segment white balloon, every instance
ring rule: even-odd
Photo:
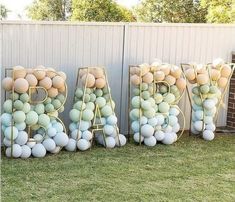
[[[11,140],[7,139],[9,138],[4,137],[3,142],[3,143],[6,147],[10,147],[11,145]],[[14,144],[14,141],[13,142]]]
[[[67,145],[65,147],[66,150],[69,151],[75,151],[76,149],[76,140],[75,140],[71,138],[70,138]]]
[[[176,138],[176,136],[175,138],[176,134],[171,132],[172,133],[165,133],[165,136],[163,140],[162,141],[163,144],[165,144],[169,145],[174,143]]]
[[[149,136],[151,137],[145,137],[144,139],[144,143],[147,147],[148,146],[152,147],[156,145],[156,141],[157,142],[155,137],[153,136]]]
[[[201,131],[204,130],[205,126],[205,123],[204,125],[202,121],[197,121],[195,122],[194,123],[194,127],[197,131]]]
[[[41,143],[43,140],[43,136],[40,134],[35,134],[33,138],[35,139],[36,143]]]
[[[214,123],[209,123],[211,124],[206,124],[206,127],[204,127],[208,130],[215,131],[216,127]]]
[[[150,119],[148,119],[148,124],[152,126],[153,127],[155,127],[157,125],[158,121],[158,119],[154,117]]]
[[[180,127],[179,123],[176,123],[176,124],[172,126],[172,132],[173,132],[177,133],[180,129]]]
[[[109,148],[114,148],[116,143],[114,138],[112,137],[108,137],[105,139],[106,143],[106,147]]]
[[[42,144],[43,144],[43,145],[47,151],[53,151],[56,147],[55,141],[53,139],[49,138],[48,138],[44,140]]]
[[[114,131],[114,127],[110,125],[107,125],[107,123],[104,127],[104,133],[107,135],[111,135]]]
[[[163,131],[159,130],[160,131],[156,131],[154,135],[157,141],[162,141],[164,139],[165,135],[165,133]]]
[[[82,134],[82,138],[88,140],[86,141],[90,141],[93,137],[92,133],[88,130],[84,131]]]
[[[156,117],[158,121],[157,120],[157,125],[159,125],[159,126],[163,124],[164,124],[165,119],[163,115],[162,114],[158,114]]]
[[[115,137],[116,146],[124,146],[125,145],[127,140],[126,141],[126,137],[122,134],[119,134],[119,135]]]
[[[214,131],[209,130],[205,130],[204,132],[203,130],[203,139],[204,139],[208,141],[209,141],[213,140],[215,136],[213,132]]]
[[[68,137],[64,132],[59,132],[59,134],[58,132],[54,138],[54,140],[57,146],[59,146],[63,147],[67,145],[68,143],[69,138]]]
[[[33,148],[36,144],[36,140],[33,138],[29,138],[29,139],[26,145],[30,147],[31,148]]]
[[[139,143],[139,141],[140,139],[142,143],[144,141],[144,137],[142,135],[141,138],[139,132],[138,132],[134,134],[133,138],[135,142]]]
[[[47,133],[49,137],[54,137],[55,136],[57,132],[56,128],[52,127],[50,127],[49,129],[48,127]]]
[[[44,157],[46,154],[46,150],[44,146],[40,143],[36,144],[32,149],[32,155],[35,157],[39,157],[37,158]]]
[[[20,145],[18,144],[13,144],[12,147],[12,154],[11,151],[11,147],[8,147],[6,150],[6,155],[7,157],[11,157],[11,156],[15,158],[16,158],[20,157],[22,153],[22,149]]]
[[[31,155],[31,148],[29,146],[25,145],[24,145],[20,148],[22,148],[22,153],[20,157],[24,159],[27,158],[29,158]]]
[[[148,120],[145,116],[141,116],[140,121],[141,126],[142,125],[147,124]]]
[[[78,149],[82,151],[84,151],[90,148],[91,144],[90,142],[84,139],[80,139],[79,141],[78,139],[77,145]]]
[[[76,129],[71,132],[71,137],[76,140],[81,138],[82,134],[82,132],[80,131],[77,130],[79,129]]]
[[[141,131],[140,131],[142,136],[144,137],[148,137],[152,136],[154,132],[154,128],[150,125],[148,124],[146,124],[141,127]]]

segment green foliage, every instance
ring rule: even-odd
[[[0,13],[1,11],[0,16],[0,20],[5,19],[7,18],[8,12],[11,10],[8,10],[5,6],[5,5],[0,4]]]
[[[102,21],[115,22],[126,21],[124,22],[134,21],[135,19],[131,11],[123,7],[118,5],[117,3],[112,0],[72,0],[72,20],[87,21]]]
[[[68,19],[71,8],[71,1],[69,0],[34,0],[34,1],[31,6],[27,8],[28,12],[28,17],[29,17],[34,20],[38,20],[63,21]]]
[[[180,23],[178,22],[185,23],[200,23],[205,22],[206,9],[201,9],[199,1],[191,0],[173,0],[175,1],[169,0],[142,0],[140,4],[135,8],[135,12],[138,21],[149,22],[157,22],[155,23],[167,22]]]
[[[207,22],[214,23],[231,23],[235,22],[235,0],[201,0],[201,5],[202,7],[207,9],[208,12],[206,16],[207,20]]]
[[[104,201],[147,201],[194,201],[225,202],[234,201],[235,196],[234,187],[235,168],[234,159],[235,147],[234,145],[235,139],[234,135],[217,134],[216,138],[210,142],[186,134],[174,144],[169,146],[159,144],[152,148],[133,144],[128,144],[122,148],[108,149],[96,146],[89,151],[83,152],[70,152],[62,151],[57,155],[48,155],[44,158],[14,159],[8,159],[2,156],[1,169],[1,199],[3,202],[16,201]]]

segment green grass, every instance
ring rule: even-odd
[[[37,159],[31,158],[26,160],[2,158],[2,201],[214,201],[235,201],[235,135],[218,135],[213,142],[207,142],[199,138],[183,136],[176,144],[169,146],[161,145],[151,148],[129,144],[122,148],[118,148],[111,150],[99,147],[95,147],[90,151],[84,152],[70,153],[64,151],[55,156],[49,155],[42,159]]]

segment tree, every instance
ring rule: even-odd
[[[149,22],[157,22],[155,23],[167,22],[180,23],[178,22],[185,23],[194,23],[205,22],[206,9],[201,8],[200,6],[200,2],[195,0],[143,0],[134,10],[138,21]]]
[[[34,20],[39,20],[64,21],[68,19],[70,14],[71,8],[71,0],[34,0],[34,1],[31,6],[27,8],[29,17]]]
[[[87,21],[104,21],[117,22],[124,21],[128,22],[131,21],[135,21],[135,19],[131,11],[123,7],[118,5],[117,3],[112,0],[72,0],[72,20]]]
[[[0,12],[1,12],[0,16],[0,20],[5,19],[7,18],[8,12],[11,10],[8,10],[5,6],[5,5],[0,4]]]
[[[207,21],[211,23],[231,23],[235,22],[235,1],[233,0],[201,0],[201,5],[202,7],[207,9],[208,12],[206,16]]]

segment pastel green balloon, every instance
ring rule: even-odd
[[[39,125],[44,127],[47,128],[47,127],[50,123],[50,117],[49,116],[45,114],[40,114],[42,115],[39,115],[38,119],[38,123]]]
[[[150,93],[147,91],[143,91],[142,94],[142,98],[146,100],[150,98]]]
[[[101,97],[103,95],[103,91],[101,89],[97,89],[95,90],[95,94],[97,97]]]
[[[174,94],[175,93],[179,90],[178,89],[176,85],[172,85],[171,87],[170,85],[170,92]]]
[[[163,101],[163,97],[162,94],[158,93],[157,92],[154,96],[154,97],[156,104],[158,104],[162,102]]]
[[[4,132],[5,137],[10,140],[13,139],[11,140],[15,140],[17,138],[18,134],[18,129],[14,126],[10,126],[6,128]]]
[[[51,103],[52,101],[52,100],[49,96],[44,102],[45,105]]]
[[[35,125],[38,121],[38,114],[34,111],[30,111],[26,116],[26,120],[25,121],[27,125],[32,126],[30,125]]]
[[[74,122],[78,122],[80,117],[80,111],[76,109],[72,109],[69,114],[70,119]]]
[[[198,95],[200,94],[199,88],[200,87],[196,86],[195,87],[194,86],[192,90],[193,94]]]
[[[61,107],[61,103],[59,99],[55,99],[52,101],[52,105],[53,105],[55,109],[57,109]]]
[[[104,94],[103,97],[103,99],[104,97],[107,103],[110,99],[110,95],[109,94]]]
[[[210,89],[209,85],[205,84],[205,85],[200,86],[200,90],[202,94],[207,94],[208,93]]]
[[[139,96],[134,96],[131,101],[132,107],[135,108],[139,108],[140,106],[140,101],[144,99],[141,98],[141,100]]]
[[[219,90],[217,86],[210,86],[210,88],[209,92],[212,94],[217,94]]]
[[[85,109],[82,114],[82,119],[85,121],[90,121],[94,118],[94,114],[92,110],[88,109]]]
[[[12,108],[13,108],[12,104],[12,100],[9,99],[7,100],[3,103],[3,107],[4,111],[8,113],[12,113]]]
[[[158,108],[159,112],[163,113],[167,113],[169,111],[170,107],[168,103],[167,102],[163,102],[159,104]]]
[[[91,93],[90,96],[90,102],[95,102],[96,98],[96,95],[93,93]]]
[[[169,103],[167,104],[171,104],[175,102],[175,95],[171,93],[169,93],[164,97],[163,101]]]
[[[24,130],[26,127],[26,123],[24,122],[20,123],[16,123],[14,126],[20,131]]]
[[[61,106],[58,111],[60,113],[62,113],[64,110],[64,106]]]
[[[91,94],[93,91],[91,88],[86,88],[86,94]]]
[[[84,97],[84,102],[86,103],[90,101],[90,95],[89,94],[85,94]]]
[[[168,92],[168,87],[164,85],[161,85],[159,89],[161,93],[165,93]]]
[[[110,91],[109,90],[107,86],[106,85],[103,89],[103,93],[106,94]]]
[[[10,99],[14,100],[14,101],[19,99],[19,94],[15,92],[14,93],[10,93],[9,96]]]
[[[141,86],[141,90],[144,91],[148,90],[148,84],[146,83],[142,83]]]
[[[130,112],[130,117],[132,120],[136,120],[140,117],[142,116],[142,111],[139,109],[132,109]]]
[[[113,107],[111,108],[115,109],[115,103],[112,99],[111,101],[109,101],[108,100],[107,105]]]
[[[19,100],[14,101],[14,104],[13,105],[16,110],[22,110],[23,106],[23,102]]]
[[[113,114],[113,112],[111,106],[105,105],[107,106],[104,106],[101,110],[101,114],[106,117],[107,117]]]
[[[145,110],[149,110],[151,107],[151,103],[148,101],[142,101],[141,104],[141,108]]]
[[[62,103],[65,101],[65,96],[63,94],[59,94],[56,98]]]
[[[45,111],[48,113],[55,111],[54,106],[50,103],[45,106]]]
[[[81,88],[77,88],[75,92],[75,96],[78,98],[82,98],[83,94],[83,90]]]
[[[25,113],[22,111],[15,111],[13,114],[13,118],[15,123],[21,123],[25,121],[26,117]]]
[[[30,98],[28,94],[26,93],[24,93],[20,95],[20,100],[25,103],[25,102],[29,102]]]
[[[37,104],[34,109],[34,110],[38,115],[43,114],[44,114],[45,110],[45,109],[44,105],[40,103],[41,104]],[[48,104],[49,104],[49,103],[48,102]]]
[[[81,101],[77,101],[74,105],[73,108],[74,108],[81,111],[82,109],[83,111],[86,107],[86,104]]]
[[[149,119],[153,118],[155,115],[155,109],[153,108],[151,108],[147,110],[144,110],[144,116],[148,118]]]
[[[134,88],[133,91],[134,95],[136,96],[140,94],[140,92],[139,88]]]
[[[194,94],[193,99],[195,103],[196,104],[200,106],[201,104],[202,106],[202,101],[200,97],[196,95],[195,96]]]
[[[99,98],[96,98],[95,104],[99,106],[101,108],[105,106],[106,105],[106,101],[105,98],[101,97],[97,97]]]
[[[86,108],[89,109],[93,111],[95,108],[95,106],[93,102],[90,102],[86,103]]]
[[[24,103],[22,110],[26,115],[29,111],[30,111],[31,107],[29,103],[25,102],[27,103]]]

